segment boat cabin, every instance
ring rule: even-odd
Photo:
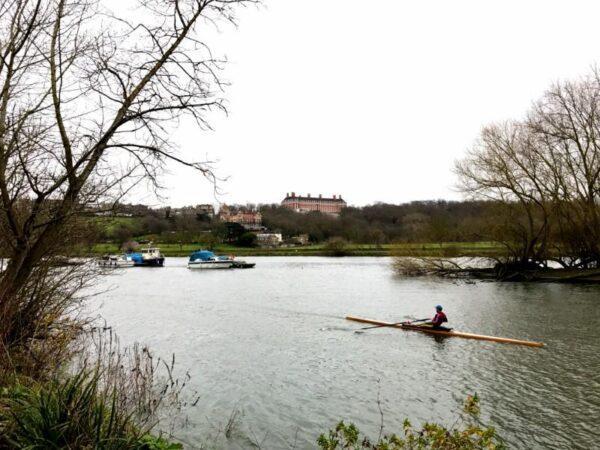
[[[159,248],[148,247],[148,248],[143,249],[139,252],[141,253],[143,257],[147,258],[148,257],[153,257],[153,258],[162,256]]]

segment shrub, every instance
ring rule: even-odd
[[[334,237],[329,239],[325,245],[325,249],[327,253],[331,256],[346,256],[350,254],[347,243],[343,238],[339,237]]]
[[[42,384],[27,385],[16,382],[12,386],[3,388],[0,397],[0,445],[18,448],[43,449],[48,448],[91,448],[114,449],[174,449],[183,448],[178,444],[173,444],[160,437],[149,435],[149,430],[138,427],[130,413],[118,407],[118,393],[114,387],[107,396],[101,386],[99,373],[83,371],[62,380],[55,380]]]
[[[236,245],[237,245],[241,247],[255,247],[257,242],[257,238],[255,233],[250,232],[245,232],[239,236],[236,241]]]
[[[467,398],[462,413],[454,427],[450,429],[438,424],[430,423],[425,423],[420,430],[416,430],[408,420],[404,420],[402,436],[395,434],[382,436],[375,442],[371,442],[368,438],[363,436],[355,425],[351,424],[347,425],[342,421],[333,429],[318,438],[317,443],[322,450],[352,449],[377,450],[467,450],[498,450],[506,448],[493,427],[483,427],[478,424],[479,408],[479,398],[475,395]]]
[[[0,380],[0,448],[29,448],[33,449],[70,448],[174,450],[183,447],[151,433],[160,422],[160,430],[173,430],[183,407],[187,405],[181,395],[189,379],[189,375],[182,379],[174,378],[175,358],[168,361],[154,357],[147,348],[136,344],[122,349],[116,336],[107,327],[95,327],[81,334],[74,348],[75,356],[49,377],[36,378],[14,372]]]

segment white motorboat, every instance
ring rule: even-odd
[[[229,269],[233,267],[234,263],[234,259],[230,257],[216,255],[212,252],[207,250],[201,250],[191,253],[188,263],[188,269]]]
[[[106,255],[98,260],[98,264],[103,267],[119,268],[134,267],[135,263],[132,257],[126,254],[120,255]]]

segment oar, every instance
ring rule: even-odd
[[[364,330],[391,326],[391,327],[407,323],[413,324],[412,323],[422,322],[427,321],[432,319],[428,318],[424,318],[426,319],[421,319],[410,321],[404,321],[396,323],[383,325],[378,325],[361,328],[357,330],[355,330],[355,333],[361,332]]]

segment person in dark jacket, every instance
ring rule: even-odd
[[[432,320],[431,321],[431,325],[435,328],[444,329],[443,324],[447,322],[448,322],[447,315],[443,312],[443,308],[440,304],[435,307],[436,313]]]

